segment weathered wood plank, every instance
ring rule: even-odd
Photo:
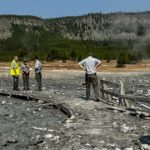
[[[112,96],[118,97],[119,99],[120,95],[119,93],[111,92],[111,91],[100,88],[100,90],[104,93],[108,94]]]
[[[112,82],[110,81],[104,80],[100,80],[100,83],[103,84],[111,85],[111,86],[119,88],[117,87],[121,86],[117,83]]]
[[[137,116],[140,116],[141,118],[150,117],[150,113],[141,111],[134,109],[136,110],[130,110],[126,108],[122,107],[109,106],[105,107],[108,109],[115,110],[122,112],[127,112],[125,113]]]
[[[120,95],[125,95],[125,91],[124,84],[120,79]],[[127,99],[120,99],[120,100],[123,106],[124,105],[127,107],[130,107],[129,103]],[[123,103],[124,103],[125,104],[123,104]]]
[[[150,96],[149,98],[147,97],[140,97],[136,96],[124,95],[119,94],[114,92],[108,91],[109,90],[100,89],[101,91],[107,94],[109,94],[116,97],[121,98],[122,98],[134,101],[135,99],[135,101],[144,102],[150,103]]]
[[[150,103],[150,96],[149,98],[147,97],[140,97],[136,96],[124,95],[120,95],[120,97],[130,100],[133,100],[141,102],[145,102]]]
[[[15,91],[17,92],[12,91],[8,91],[0,90],[0,95],[5,96],[9,96],[15,98],[17,98],[23,100],[37,101],[41,100],[46,103],[48,104],[39,104],[44,107],[44,106],[48,106],[50,105],[58,109],[69,117],[69,118],[74,115],[74,113],[69,107],[62,103],[57,103],[51,100],[52,101],[47,101],[48,100],[48,96],[47,98],[45,97],[42,98],[41,96],[32,94],[31,95],[28,93],[23,93],[19,92]],[[46,99],[46,102],[45,100]],[[48,102],[50,103],[47,103]]]

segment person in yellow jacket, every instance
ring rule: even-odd
[[[13,77],[13,90],[19,90],[18,86],[19,80],[20,69],[18,63],[17,64],[18,60],[18,58],[19,57],[15,56],[11,63],[10,75]]]

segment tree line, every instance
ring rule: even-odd
[[[96,58],[107,60],[107,62],[111,62],[109,61],[112,60],[116,59],[118,63],[117,67],[123,66],[127,63],[135,63],[139,61],[144,57],[146,56],[150,56],[149,46],[145,47],[146,48],[138,52],[137,51],[133,51],[133,45],[138,41],[122,40],[105,40],[101,41],[85,40],[73,40],[66,38],[63,37],[57,33],[50,30],[45,30],[45,26],[30,26],[22,24],[23,25],[12,24],[12,34],[11,38],[3,39],[0,40],[0,61],[9,61],[13,58],[14,54],[19,56],[21,60],[25,57],[28,57],[31,61],[35,56],[39,56],[41,60],[52,61],[58,60],[62,60],[64,63],[66,60],[70,60],[79,61],[87,56],[88,52],[92,52]]]

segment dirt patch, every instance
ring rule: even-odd
[[[146,72],[150,70],[150,60],[143,60],[140,62],[136,64],[127,64],[125,67],[121,68],[117,68],[116,65],[116,60],[111,60],[110,63],[106,63],[105,59],[104,61],[103,59],[101,67],[96,71],[101,72],[139,72],[143,71]],[[46,70],[81,70],[80,67],[79,67],[77,62],[73,61],[66,61],[66,63],[64,63],[61,61],[50,62],[42,61],[43,69]],[[10,63],[11,62],[1,62],[0,65],[0,70],[6,73],[7,72],[9,71]],[[32,62],[29,62],[30,67],[33,68],[34,64],[34,62],[30,61]],[[23,62],[19,62],[20,66],[22,63]]]

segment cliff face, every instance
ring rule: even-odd
[[[13,29],[13,25],[21,26],[23,25],[27,27],[36,26],[40,26],[44,25],[45,21],[44,23],[44,20],[37,17],[27,16],[17,16],[11,15],[13,16],[9,15],[10,16],[6,15],[2,15],[1,17],[0,15],[0,39],[6,39],[11,37],[13,32],[14,32]]]
[[[6,39],[12,36],[13,30],[13,25],[21,26],[22,25],[26,26],[26,30],[31,27],[36,27],[36,26],[40,27],[42,26],[44,30],[49,31],[53,31],[58,34],[62,36],[70,39],[83,40],[94,40],[98,41],[113,40],[128,40],[149,41],[150,39],[150,12],[145,12],[141,13],[120,13],[104,14],[98,13],[75,17],[68,17],[52,19],[45,19],[45,20],[37,17],[25,16],[0,16],[0,39]]]
[[[12,33],[11,32],[11,26],[10,21],[6,18],[1,18],[0,21],[0,39],[5,39],[9,37],[11,37]]]

